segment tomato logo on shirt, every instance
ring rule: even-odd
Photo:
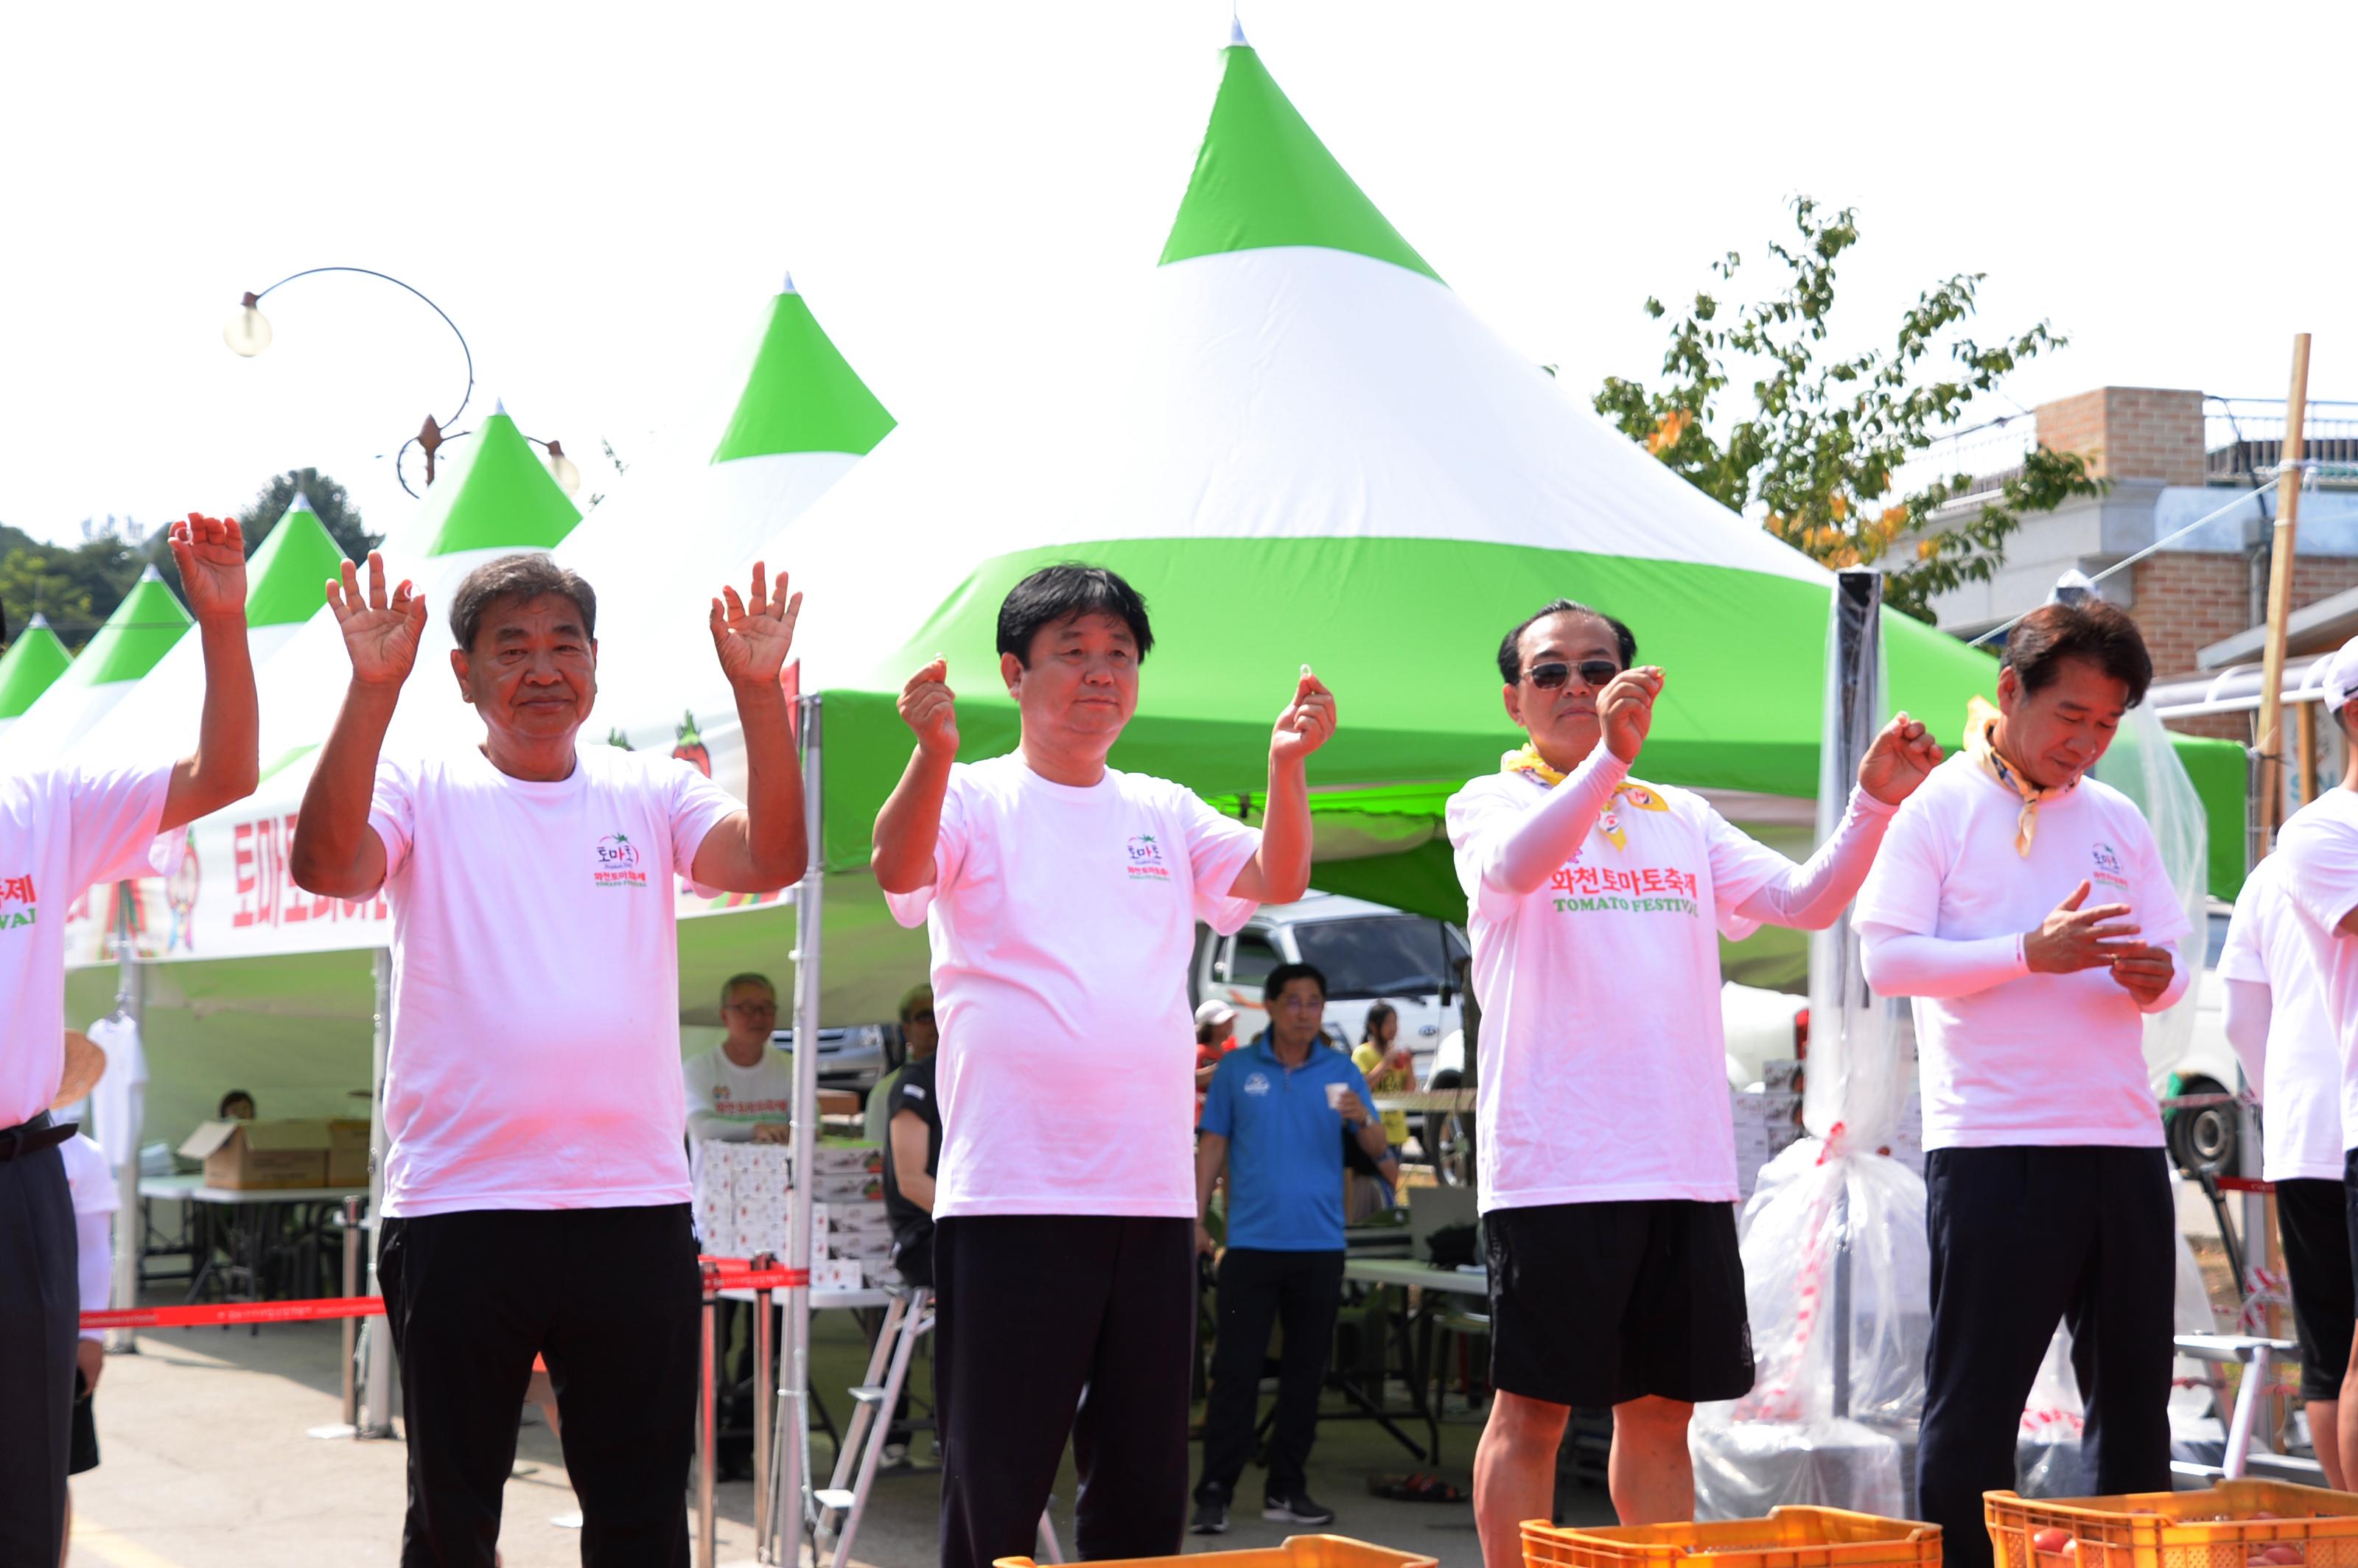
[[[593,884],[601,887],[644,887],[647,885],[647,876],[641,865],[641,851],[624,834],[618,831],[600,838],[593,847]]]
[[[35,925],[38,912],[36,907],[37,896],[33,876],[29,873],[0,879],[0,931]],[[14,910],[5,907],[13,903],[24,906]]]
[[[2126,890],[2129,886],[2117,854],[2110,844],[2100,841],[2092,847],[2093,881]]]
[[[1134,881],[1170,881],[1171,873],[1159,844],[1152,834],[1131,837],[1126,846],[1128,876]]]

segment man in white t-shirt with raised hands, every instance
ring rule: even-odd
[[[764,975],[749,972],[733,976],[723,984],[720,1007],[725,1038],[709,1051],[686,1061],[683,1070],[690,1142],[788,1141],[795,1084],[793,1057],[771,1044],[780,1007],[775,989]]]
[[[802,876],[806,850],[798,766],[779,679],[800,604],[754,566],[750,594],[713,599],[708,625],[742,723],[752,799],[744,807],[684,762],[578,741],[597,687],[596,600],[590,584],[544,554],[508,555],[476,568],[453,592],[451,672],[487,730],[483,743],[423,758],[380,759],[384,734],[417,653],[427,610],[405,581],[388,598],[382,558],[371,554],[365,594],[351,564],[328,589],[352,665],[352,682],[308,787],[291,853],[295,880],[315,893],[358,900],[383,889],[394,910],[394,1000],[384,1111],[388,1137],[378,1270],[401,1372],[409,1454],[403,1563],[492,1565],[522,1403],[536,1353],[549,1367],[588,1563],[685,1563],[700,1293],[683,1130],[674,878],[720,891],[770,892]]]
[[[258,707],[247,641],[243,537],[236,521],[193,515],[171,525],[169,540],[202,654],[205,682],[196,752],[178,761],[99,772],[59,760],[0,752],[0,1563],[56,1563],[62,1549],[78,1321],[75,1215],[59,1146],[75,1128],[49,1115],[64,1064],[64,928],[69,906],[90,884],[166,871],[173,857],[158,838],[251,794],[258,777]]]
[[[2215,972],[2225,984],[2224,1027],[2253,1090],[2263,1101],[2264,1179],[2273,1184],[2300,1351],[2301,1388],[2315,1452],[2330,1488],[2346,1490],[2338,1437],[2338,1400],[2352,1350],[2358,1281],[2353,1281],[2349,1212],[2343,1178],[2344,1152],[2358,1122],[2327,1000],[2325,974],[2317,962],[2318,932],[2286,886],[2292,861],[2277,853],[2255,865],[2239,892]]]
[[[1895,807],[1938,762],[1939,747],[1903,713],[1874,741],[1837,832],[1804,867],[1747,838],[1698,795],[1631,779],[1666,672],[1635,665],[1637,639],[1620,621],[1570,600],[1556,600],[1507,633],[1498,653],[1506,711],[1530,741],[1450,799],[1446,824],[1469,905],[1476,991],[1483,1005],[1478,1053],[1479,1187],[1489,1269],[1494,1404],[1475,1461],[1476,1516],[1489,1568],[1520,1564],[1520,1522],[1551,1517],[1557,1451],[1571,1408],[1611,1406],[1616,1418],[1608,1482],[1618,1517],[1629,1525],[1690,1519],[1694,1505],[1686,1432],[1693,1403],[1745,1394],[1754,1373],[1734,1206],[1739,1195],[1721,1015],[1718,934],[1740,938],[1765,924],[1823,928],[1850,902]]]
[[[2342,737],[2349,758],[2342,781],[2298,810],[2280,828],[2275,850],[2262,864],[2281,875],[2283,888],[2305,917],[2301,926],[2323,994],[2327,1019],[2335,1034],[2345,1086],[2358,1081],[2358,638],[2341,646],[2329,661],[2323,684],[2325,704]],[[2353,1342],[2338,1403],[2340,1455],[2358,1457],[2358,1342]],[[2358,1190],[2358,1146],[2345,1144],[2344,1191]],[[2358,1205],[2349,1214],[2353,1255],[2358,1258]]]
[[[1999,669],[1996,708],[1974,698],[1964,745],[1899,812],[1853,915],[1862,934],[1865,976],[1879,994],[1913,997],[1924,1121],[1931,1316],[1918,1470],[1920,1512],[1944,1530],[1944,1552],[1961,1568],[1990,1563],[1982,1494],[2014,1485],[2018,1420],[2059,1319],[2068,1320],[2086,1414],[2083,1443],[2102,1494],[2167,1490],[2171,1483],[2167,1402],[2171,1380],[2176,1217],[2163,1130],[2142,1051],[2143,1016],[2169,1007],[2189,983],[2175,947],[2189,924],[2145,818],[2126,796],[2088,775],[2149,683],[2151,663],[2135,622],[2116,607],[2095,601],[2041,606],[2013,627]]]
[[[936,1381],[945,1449],[941,1526],[943,1568],[976,1568],[1029,1551],[1069,1434],[1081,1476],[1075,1534],[1083,1559],[1174,1554],[1186,1519],[1188,1412],[1195,1322],[1192,1046],[1185,976],[1196,921],[1232,934],[1259,903],[1293,901],[1306,889],[1312,858],[1305,762],[1335,730],[1335,700],[1306,668],[1272,732],[1263,828],[1222,817],[1183,786],[1105,765],[1139,701],[1140,665],[1153,643],[1144,602],[1124,579],[1104,568],[1065,563],[1035,572],[1010,591],[997,620],[1000,673],[1022,716],[1017,751],[973,764],[956,763],[959,728],[941,659],[909,681],[899,708],[917,737],[911,762],[875,825],[873,868],[898,920],[928,923],[941,1031],[937,1082],[945,1132],[936,1175],[935,1269],[940,1293]]]

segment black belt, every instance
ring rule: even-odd
[[[0,1162],[5,1162],[57,1146],[75,1135],[79,1130],[78,1123],[53,1123],[49,1113],[45,1111],[18,1126],[0,1130]]]

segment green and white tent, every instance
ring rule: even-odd
[[[173,648],[192,623],[187,611],[153,567],[147,568],[74,660],[31,704],[11,726],[6,736],[10,759],[37,767],[66,758],[81,739],[97,726]]]
[[[307,499],[298,493],[248,559],[246,611],[249,653],[259,672],[321,608],[323,583],[335,575],[344,557]],[[184,636],[107,716],[77,742],[71,754],[76,761],[100,765],[131,764],[184,755],[195,747],[205,686],[200,640]]]
[[[72,659],[43,615],[36,612],[0,657],[0,738],[5,738],[16,722],[68,668]]]
[[[1341,730],[1312,763],[1320,819],[1318,884],[1438,914],[1464,914],[1438,820],[1444,798],[1520,739],[1503,715],[1494,654],[1503,631],[1540,605],[1565,595],[1617,613],[1635,628],[1642,658],[1670,672],[1640,773],[1712,793],[1731,816],[1804,842],[1816,784],[1831,574],[1690,486],[1619,435],[1491,331],[1377,209],[1288,103],[1254,49],[1229,47],[1208,128],[1162,259],[1130,319],[1068,332],[1053,376],[1088,392],[1060,404],[1055,443],[1034,439],[1038,406],[1020,398],[973,410],[958,427],[902,430],[805,519],[806,642],[826,704],[825,852],[830,875],[827,1013],[868,1017],[923,950],[883,926],[865,870],[872,816],[905,762],[909,741],[893,710],[901,683],[936,652],[946,654],[968,760],[1008,750],[1016,731],[993,652],[995,610],[1010,585],[1044,563],[1080,557],[1120,570],[1149,600],[1158,646],[1142,669],[1142,704],[1113,762],[1184,782],[1227,808],[1257,816],[1270,724],[1307,661],[1337,692]],[[1896,613],[1886,627],[1893,697],[1954,743],[1969,696],[1993,687],[1993,660]]]
[[[742,789],[742,764],[732,699],[713,655],[707,622],[708,602],[725,582],[745,590],[752,562],[763,557],[772,572],[794,569],[796,520],[894,427],[893,418],[836,348],[790,276],[768,305],[750,356],[732,375],[725,424],[716,445],[708,427],[687,429],[676,450],[635,468],[557,551],[600,594],[600,693],[592,732],[618,735],[635,749],[679,750],[697,758],[728,787]]]

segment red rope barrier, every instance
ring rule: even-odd
[[[244,1302],[84,1311],[80,1317],[84,1329],[130,1328],[311,1321],[381,1315],[385,1308],[378,1296],[268,1302]]]
[[[385,1308],[378,1296],[262,1302],[237,1302],[84,1311],[80,1317],[83,1329],[142,1328],[315,1321],[381,1315]],[[754,1269],[743,1259],[701,1259],[715,1267],[706,1281],[710,1289],[784,1289],[809,1284],[808,1271],[782,1268]]]

